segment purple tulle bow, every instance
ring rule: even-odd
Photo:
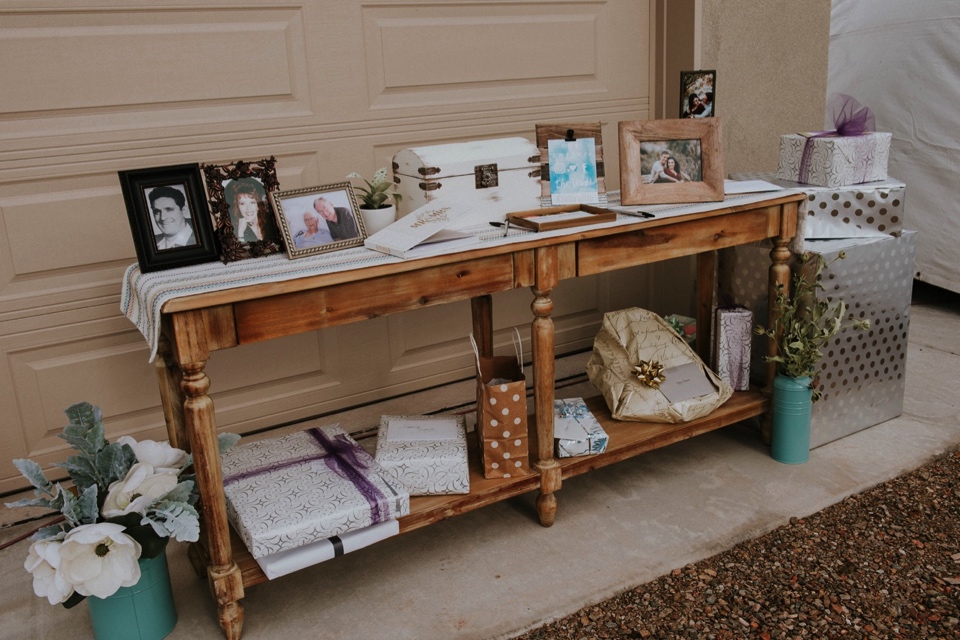
[[[370,506],[372,524],[376,524],[384,521],[386,516],[384,505],[386,498],[382,492],[363,474],[362,470],[370,466],[359,458],[357,454],[365,451],[361,447],[342,434],[338,434],[333,438],[328,437],[321,429],[312,428],[307,431],[329,454],[323,460],[330,469],[345,479],[349,480],[363,496]]]
[[[812,140],[816,138],[842,136],[856,136],[875,131],[875,116],[869,108],[862,105],[853,97],[842,93],[835,93],[828,99],[827,110],[834,124],[834,129],[819,132],[808,137],[805,143],[801,158],[799,177],[799,182],[807,182],[811,162]]]

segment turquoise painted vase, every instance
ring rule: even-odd
[[[137,584],[131,587],[121,587],[115,594],[104,599],[91,596],[86,598],[96,640],[159,640],[171,633],[177,622],[177,613],[175,607],[165,551],[154,558],[139,560],[141,577]]]
[[[772,402],[771,456],[779,462],[789,464],[802,464],[809,460],[812,398],[811,378],[794,378],[777,374],[774,380]]]

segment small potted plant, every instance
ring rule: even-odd
[[[847,313],[847,306],[842,300],[832,301],[817,294],[825,290],[820,281],[820,276],[828,264],[822,255],[805,253],[801,257],[802,268],[795,273],[792,296],[779,284],[774,303],[774,318],[768,327],[757,326],[754,332],[773,341],[776,346],[776,354],[765,358],[767,362],[775,362],[777,373],[773,382],[771,455],[779,461],[792,464],[806,462],[809,455],[811,404],[821,396],[816,387],[816,373],[823,349],[838,332],[848,327],[858,330],[869,329],[870,321],[866,319],[857,319]],[[836,259],[845,259],[845,252],[841,251]]]
[[[191,469],[191,455],[166,443],[122,437],[112,444],[105,439],[101,410],[88,403],[78,403],[65,410],[70,423],[60,436],[79,453],[56,465],[68,473],[72,487],[48,481],[38,463],[24,458],[12,461],[35,489],[33,498],[5,504],[9,507],[41,507],[61,512],[61,518],[35,532],[24,566],[32,575],[34,594],[70,608],[89,597],[89,611],[97,640],[143,640],[164,638],[177,622],[165,552],[168,539],[193,542],[199,539],[199,520],[195,505],[198,497]],[[237,441],[238,436],[228,434],[219,437],[222,451]]]
[[[375,172],[371,180],[367,180],[357,172],[351,172],[346,178],[363,180],[366,186],[357,186],[356,190],[360,192],[360,212],[367,234],[371,235],[390,224],[396,220],[396,206],[402,199],[401,195],[391,190],[395,184],[389,177],[385,166]],[[392,197],[394,204],[387,202]]]

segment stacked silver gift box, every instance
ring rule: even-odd
[[[870,319],[871,329],[861,332],[849,328],[840,333],[824,351],[817,383],[823,398],[812,406],[811,447],[816,447],[901,415],[903,406],[908,334],[917,232],[904,230],[904,184],[893,179],[838,187],[823,187],[782,180],[775,174],[733,174],[733,180],[761,179],[788,188],[802,189],[808,196],[799,209],[798,233],[791,245],[794,267],[804,252],[821,255],[829,265],[820,280],[826,289],[821,294],[833,300],[844,300],[855,317]],[[755,324],[767,324],[767,288],[771,243],[766,242],[721,251],[719,281],[721,302],[739,304],[753,311]],[[753,338],[751,365],[755,380],[761,377],[765,368],[766,339]]]

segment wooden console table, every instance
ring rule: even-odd
[[[193,453],[202,508],[203,534],[189,552],[196,567],[205,570],[217,604],[220,624],[230,640],[241,637],[244,587],[264,582],[266,577],[228,525],[216,433],[216,422],[205,366],[212,351],[467,298],[471,299],[474,330],[482,353],[492,354],[492,293],[529,286],[534,295],[532,328],[534,413],[531,423],[532,460],[536,473],[517,478],[485,480],[475,460],[471,460],[471,492],[467,495],[416,497],[411,500],[411,514],[399,520],[402,533],[536,489],[538,515],[544,527],[554,523],[561,480],[766,412],[773,371],[768,367],[767,389],[739,392],[706,418],[678,425],[613,421],[600,396],[587,402],[611,438],[605,454],[556,460],[553,456],[554,350],[551,292],[561,281],[697,253],[698,303],[698,353],[706,359],[709,347],[715,276],[715,250],[770,238],[774,239],[769,276],[771,299],[777,283],[788,284],[788,243],[795,233],[800,194],[781,194],[752,204],[732,206],[720,202],[715,210],[603,228],[582,227],[556,238],[533,233],[520,242],[484,247],[459,253],[169,299],[162,307],[162,331],[157,368],[170,442]]]

